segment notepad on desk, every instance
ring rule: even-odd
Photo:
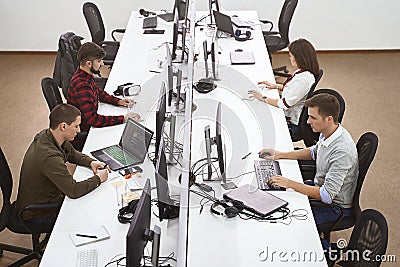
[[[110,235],[104,225],[99,225],[95,226],[92,226],[85,229],[83,228],[71,232],[69,235],[71,239],[75,246],[80,246],[91,243],[96,242],[110,238]]]
[[[245,51],[233,51],[235,52],[230,52],[230,57],[231,63],[232,65],[247,64],[255,64],[255,60],[253,52]]]

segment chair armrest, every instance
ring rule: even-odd
[[[333,225],[332,226],[329,232],[332,232],[337,226],[343,218],[344,216],[344,208],[339,205],[334,203],[330,204],[324,203],[320,201],[314,199],[310,199],[309,201],[311,205],[312,206],[317,207],[328,208],[339,207],[340,211],[340,215],[336,221],[332,222]]]
[[[19,211],[18,216],[20,218],[22,218],[22,214],[26,211],[55,211],[59,209],[60,205],[60,203],[51,202],[51,203],[32,204],[27,206],[21,210]]]
[[[273,22],[268,20],[260,20],[261,23],[266,24],[270,24],[271,25],[269,30],[267,31],[271,31],[273,27]]]
[[[125,33],[125,30],[127,29],[114,29],[111,34],[113,40],[116,41],[117,41],[114,35],[116,33]]]
[[[115,46],[119,47],[120,46],[120,42],[118,41],[103,41],[98,44],[101,46]]]
[[[265,36],[272,35],[276,35],[281,34],[279,32],[275,31],[262,31],[263,35]]]

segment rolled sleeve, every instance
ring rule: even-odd
[[[322,188],[321,186],[320,189],[320,193],[321,201],[327,204],[331,204],[332,202],[332,200],[329,194],[326,190],[326,189],[323,184]]]
[[[311,148],[310,146],[310,153],[313,160],[316,160],[316,147],[314,144]]]

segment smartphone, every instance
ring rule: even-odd
[[[130,167],[120,170],[119,173],[123,176],[133,173],[137,173],[135,172],[141,173],[143,172],[142,168],[141,168],[138,166],[133,166],[135,167]]]

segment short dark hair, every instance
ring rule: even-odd
[[[69,125],[76,120],[78,116],[82,116],[80,110],[69,104],[64,103],[57,105],[50,113],[49,118],[50,124],[49,122],[49,127],[53,130],[55,130],[58,126],[60,124],[64,122],[68,124]]]
[[[102,59],[105,57],[105,50],[94,42],[87,42],[82,45],[79,50],[77,56],[78,61],[79,61],[81,66],[85,65],[86,61],[91,61],[95,60]]]
[[[314,47],[310,42],[304,39],[300,38],[300,39],[296,40],[289,44],[288,48],[290,53],[294,56],[299,69],[311,72],[316,79],[319,75],[319,66],[318,57]]]
[[[310,98],[305,101],[305,106],[308,107],[318,107],[318,114],[325,118],[328,116],[332,116],[335,124],[337,124],[340,110],[340,105],[338,99],[334,96],[330,94],[326,93],[320,93],[322,94],[317,94]]]

